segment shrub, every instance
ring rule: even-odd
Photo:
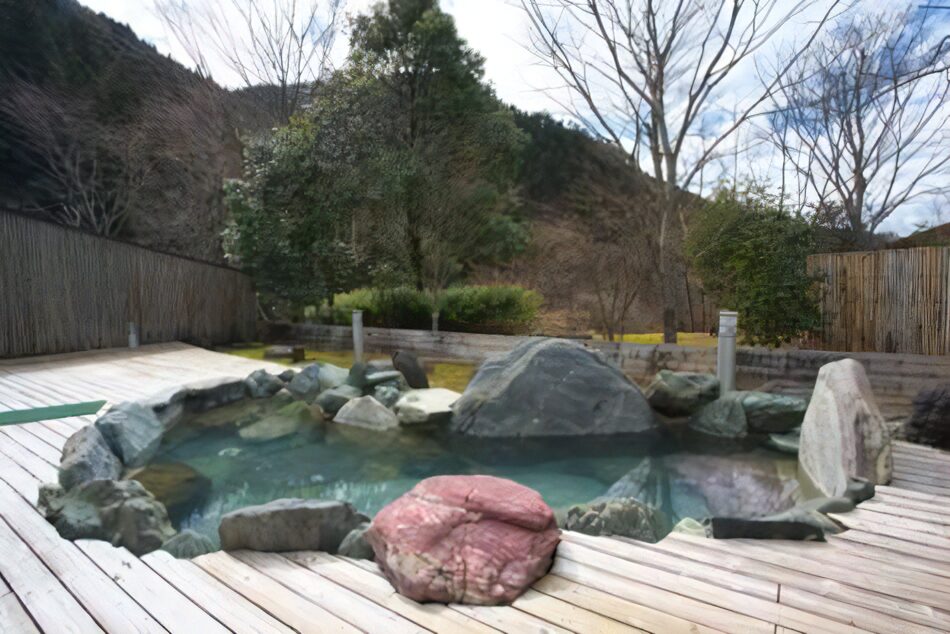
[[[539,293],[516,286],[461,286],[447,289],[443,295],[440,321],[447,330],[507,333],[525,332],[529,329],[536,316],[542,301]]]
[[[447,289],[440,298],[440,329],[467,332],[508,333],[528,332],[535,318],[542,300],[538,293],[515,286],[461,286]],[[430,329],[433,304],[430,294],[407,287],[399,287],[388,289],[362,289],[335,295],[333,307],[324,306],[324,316],[329,322],[340,325],[350,325],[352,310],[363,310],[364,325],[377,327],[419,329]]]

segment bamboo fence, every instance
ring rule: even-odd
[[[75,351],[128,345],[129,321],[138,324],[140,343],[182,340],[206,345],[252,339],[256,330],[255,295],[251,279],[240,271],[150,250],[7,212],[0,212],[0,358]]]
[[[823,254],[809,256],[808,269],[822,278],[821,306],[823,323],[820,346],[825,349],[855,352],[889,352],[945,355],[950,354],[950,247],[923,247],[867,252]]]

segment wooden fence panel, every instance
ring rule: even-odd
[[[869,252],[822,254],[810,256],[808,262],[809,270],[823,277],[821,305],[823,323],[820,346],[825,349],[858,352],[891,352],[936,355],[950,354],[950,247],[923,247]]]
[[[179,340],[213,343],[251,340],[256,330],[255,295],[251,279],[240,271],[161,253],[6,212],[0,214],[0,358],[123,346],[128,345],[128,321],[139,323],[141,344]]]

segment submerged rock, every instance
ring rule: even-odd
[[[122,465],[99,430],[95,425],[87,425],[70,436],[64,444],[58,478],[63,488],[68,490],[75,486],[92,480],[105,479],[118,479],[121,473]]]
[[[784,434],[770,434],[768,439],[767,446],[787,454],[798,456],[800,446],[801,434],[800,429],[796,429],[792,431]]]
[[[564,436],[656,432],[658,424],[649,405],[639,389],[618,369],[612,366],[600,355],[575,342],[558,339],[529,339],[504,356],[484,363],[454,406],[452,429],[460,433],[485,437]]]
[[[114,406],[105,414],[97,420],[95,424],[115,456],[119,458],[127,468],[144,466],[155,454],[159,447],[165,430],[164,426],[152,410],[134,402],[125,402]]]
[[[132,480],[94,480],[65,491],[57,487],[43,489],[39,506],[64,539],[100,539],[124,547],[139,556],[157,549],[174,534],[165,507],[152,496],[139,482]]]
[[[401,396],[394,407],[399,423],[406,425],[435,424],[450,422],[452,415],[452,406],[462,396],[458,393],[444,388],[410,390]]]
[[[670,531],[670,522],[662,511],[631,498],[615,498],[613,499],[599,499],[587,504],[573,505],[567,512],[563,525],[564,529],[597,536],[602,535],[617,535],[651,543],[657,542]]]
[[[640,464],[622,477],[607,490],[602,498],[632,498],[655,508],[664,508],[667,497],[667,484],[660,464],[652,458],[648,457],[642,460]]]
[[[355,510],[349,503],[336,501],[293,499],[279,499],[266,504],[239,509],[223,516],[219,528],[219,533],[222,549],[227,550],[247,549],[260,551],[277,552],[297,550],[319,550],[335,554],[343,539],[355,528],[369,519]]]
[[[296,401],[278,409],[275,413],[266,415],[259,420],[239,429],[238,433],[241,438],[248,441],[261,442],[269,441],[297,433],[305,426],[316,422],[312,408],[306,403],[302,401]]]
[[[188,465],[180,462],[151,464],[133,474],[130,478],[139,482],[159,501],[164,505],[171,516],[176,517],[202,505],[210,493],[212,481]]]
[[[903,430],[905,438],[912,442],[936,447],[942,449],[950,449],[950,383],[931,389],[921,390],[914,399],[912,415],[905,424]]]
[[[410,388],[415,389],[426,389],[430,387],[427,376],[417,357],[411,353],[402,350],[398,350],[392,354],[392,364],[394,368],[402,373]]]
[[[190,529],[186,529],[171,538],[162,545],[161,549],[180,559],[191,559],[217,550],[215,546],[211,540],[205,536]]]
[[[261,369],[253,372],[244,380],[245,388],[248,396],[255,399],[264,398],[272,396],[282,389],[284,385],[280,378],[267,372],[266,370]]]
[[[350,531],[340,544],[337,554],[355,559],[360,559],[373,560],[374,556],[373,548],[366,539],[365,535],[370,525],[369,521],[364,523]]]
[[[340,408],[333,420],[336,423],[356,426],[379,431],[389,430],[398,427],[399,423],[395,413],[380,403],[373,396],[363,396],[349,401]]]
[[[825,365],[820,369],[813,394],[802,425],[799,459],[800,468],[821,493],[828,496],[842,495],[848,487],[849,477],[862,477],[875,484],[885,484],[890,480],[892,467],[890,440],[886,426],[875,401],[862,364],[852,359],[844,359]]]
[[[704,405],[717,399],[720,393],[720,384],[718,378],[711,374],[686,372],[673,372],[669,370],[660,370],[645,391],[645,395],[651,406],[657,411],[671,417],[689,416],[698,410]]]
[[[456,602],[482,605],[509,604],[549,570],[559,537],[553,512],[536,492],[511,481],[492,476],[438,476],[424,480],[378,513],[366,534],[367,541],[372,545],[377,563],[399,593],[418,601]]]

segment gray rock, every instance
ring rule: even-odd
[[[239,429],[238,435],[243,439],[255,442],[265,442],[297,433],[305,426],[316,422],[312,408],[306,402],[296,401],[287,405],[251,424]]]
[[[114,454],[96,425],[89,425],[72,434],[65,442],[58,476],[59,482],[65,489],[70,489],[77,485],[88,481],[102,479],[117,479],[121,476],[122,464]]]
[[[278,378],[285,383],[289,383],[293,379],[297,372],[293,368],[289,368],[284,370],[277,375]]]
[[[743,438],[748,434],[748,425],[745,412],[742,403],[742,392],[730,392],[703,407],[690,418],[688,424],[690,429],[705,434],[722,438],[736,439]]]
[[[874,497],[875,491],[875,485],[866,479],[860,478],[849,478],[848,483],[843,494],[850,499],[856,504],[858,504]]]
[[[250,374],[244,381],[246,392],[249,397],[256,399],[269,397],[274,395],[284,387],[283,381],[278,377],[267,372],[266,370],[260,369]]]
[[[384,384],[382,385],[378,385],[374,388],[373,395],[374,398],[385,406],[390,408],[394,406],[403,393],[396,387],[392,385]]]
[[[294,397],[303,401],[310,402],[315,399],[320,392],[324,389],[321,384],[320,379],[321,368],[320,364],[313,364],[304,368],[294,376],[287,386],[287,388]]]
[[[673,528],[671,532],[674,532],[699,537],[707,538],[712,536],[710,524],[701,522],[693,518],[687,517],[679,521]]]
[[[393,383],[397,384],[405,382],[405,379],[401,373],[395,370],[383,371],[368,373],[366,374],[365,379],[364,389],[369,389],[381,384]]]
[[[42,493],[40,505],[49,521],[54,525],[61,536],[66,539],[98,539],[108,541],[117,546],[123,546],[138,556],[157,549],[175,534],[165,508],[139,483],[133,480],[94,480],[77,486],[66,492],[47,487]]]
[[[619,535],[646,542],[655,543],[668,533],[670,529],[669,521],[661,511],[630,498],[618,498],[616,499],[600,499],[587,504],[576,505],[568,509],[563,526],[565,530],[575,531],[590,535]]]
[[[399,422],[395,413],[371,396],[363,396],[349,401],[342,406],[333,419],[335,423],[341,424],[352,425],[378,431],[384,431],[398,428]]]
[[[639,389],[619,370],[606,362],[602,356],[575,342],[559,339],[529,339],[504,356],[484,363],[453,408],[452,429],[458,433],[487,437],[565,436],[657,432],[658,424],[651,409]]]
[[[245,549],[274,552],[301,550],[317,550],[336,553],[342,541],[351,531],[369,520],[347,503],[335,501],[292,499],[279,499],[263,505],[247,507],[224,515],[218,528],[222,549],[227,550]]]
[[[741,392],[741,400],[748,427],[751,432],[762,433],[782,433],[787,432],[801,425],[808,403],[805,399],[793,396],[753,391]]]
[[[374,560],[375,555],[372,547],[365,538],[366,532],[370,526],[370,522],[364,522],[348,533],[339,546],[337,554],[354,559]]]
[[[913,413],[904,426],[903,431],[904,437],[911,442],[932,446],[942,449],[950,449],[950,392],[950,383],[931,389],[921,390],[913,400]]]
[[[792,455],[798,455],[800,444],[800,429],[797,429],[784,434],[770,434],[766,445],[778,451]]]
[[[197,384],[193,384],[185,390],[184,399],[184,405],[186,412],[199,413],[233,403],[242,400],[245,396],[245,385],[243,380],[227,379],[213,379]]]
[[[314,400],[314,404],[320,406],[325,413],[331,416],[335,415],[347,402],[362,395],[361,389],[350,385],[345,384],[334,388],[329,389],[323,392]]]
[[[403,394],[395,404],[394,409],[401,425],[418,425],[447,423],[451,420],[453,404],[457,402],[461,396],[459,393],[443,388],[430,388],[426,389],[411,390]]]
[[[133,402],[124,402],[112,407],[109,411],[98,419],[95,424],[113,453],[128,468],[144,466],[155,454],[159,447],[165,430],[164,426],[152,410]]]
[[[161,549],[180,559],[191,559],[218,550],[211,540],[205,536],[190,529],[185,529],[168,540],[162,545]]]
[[[825,365],[820,369],[813,394],[802,425],[799,462],[802,472],[824,496],[844,495],[850,478],[861,477],[875,484],[886,484],[890,480],[892,468],[890,437],[876,402],[862,364],[852,359],[844,359]]]
[[[325,390],[334,388],[345,384],[349,374],[348,370],[332,364],[322,364],[319,377],[321,389]]]
[[[387,359],[373,359],[366,362],[366,365],[369,372],[377,372],[394,370],[396,369],[392,361]]]
[[[362,391],[366,386],[366,376],[368,372],[368,366],[363,362],[356,362],[350,368],[346,379],[345,384],[359,389]]]
[[[686,372],[674,372],[667,370],[661,370],[655,377],[645,391],[645,395],[651,406],[657,411],[671,417],[689,416],[697,411],[703,406],[719,397],[720,391],[720,384],[718,378],[711,374]]]
[[[425,371],[414,354],[404,351],[398,350],[392,354],[392,364],[394,368],[402,373],[411,389],[425,389],[430,387]]]

